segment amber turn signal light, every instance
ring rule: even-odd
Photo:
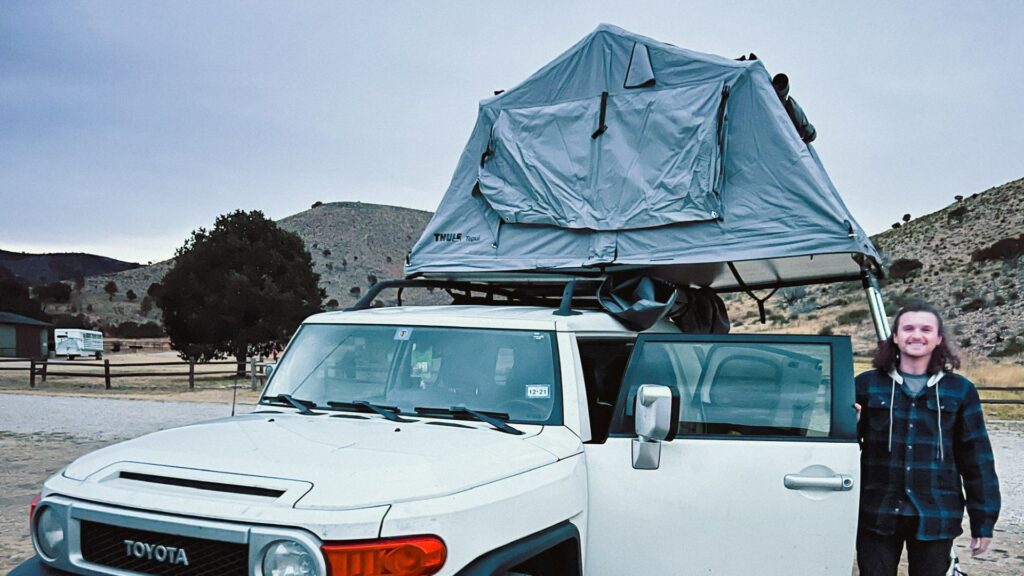
[[[34,515],[35,510],[41,500],[41,494],[35,496],[30,503],[29,518],[30,528],[31,526],[31,522]]]
[[[444,542],[436,536],[418,536],[412,537],[341,543],[327,543],[321,547],[328,566],[329,576],[422,576],[434,574],[443,566],[446,559],[446,548]]]

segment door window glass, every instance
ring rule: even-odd
[[[633,431],[634,398],[637,388],[644,383],[677,387],[681,398],[679,435],[829,437],[830,428],[832,380],[831,351],[829,344],[796,344],[669,342],[646,342],[635,358],[627,376],[629,385],[620,432]]]

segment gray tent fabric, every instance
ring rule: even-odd
[[[630,329],[640,331],[646,330],[668,315],[679,310],[676,302],[680,291],[662,285],[661,295],[658,291],[659,283],[645,276],[622,279],[609,276],[602,283],[598,291],[598,300],[602,308],[611,314]]]
[[[405,270],[407,276],[470,278],[508,272],[586,274],[632,270],[683,284],[733,290],[741,284],[722,263],[733,262],[748,287],[857,278],[865,264],[877,269],[878,254],[845,206],[812,147],[801,140],[761,61],[738,61],[679,48],[602,24],[591,34],[517,86],[480,103],[478,119],[439,208],[410,253]]]

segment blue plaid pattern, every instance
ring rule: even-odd
[[[962,533],[961,526],[965,504],[969,514],[972,537],[991,537],[1000,509],[1000,495],[993,455],[977,390],[969,380],[957,374],[946,374],[933,386],[928,387],[916,398],[909,397],[896,382],[887,374],[874,370],[856,377],[856,398],[863,408],[858,433],[862,448],[861,462],[862,482],[860,509],[860,527],[882,535],[894,535],[898,516],[911,514],[919,517],[917,540],[951,539]],[[940,452],[939,417],[941,412],[942,447]],[[891,417],[891,453],[890,448],[890,413]]]

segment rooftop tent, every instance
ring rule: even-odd
[[[640,272],[679,284],[730,290],[861,278],[863,267],[877,269],[878,254],[841,200],[813,148],[801,141],[760,60],[736,61],[674,47],[605,24],[519,85],[481,103],[477,122],[438,210],[411,251],[406,268],[407,276],[466,280],[551,275],[601,275],[612,272]]]

